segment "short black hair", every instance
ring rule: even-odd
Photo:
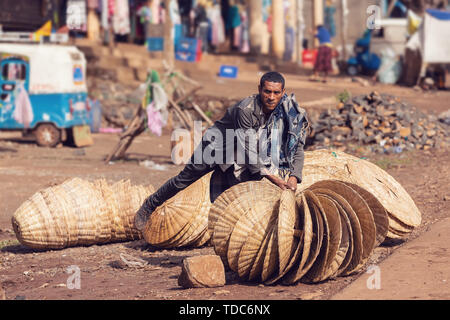
[[[272,71],[273,72],[268,72],[263,75],[260,80],[260,87],[263,88],[264,84],[265,81],[272,82],[281,83],[282,85],[282,89],[284,89],[285,85],[285,80],[283,76],[278,72]]]

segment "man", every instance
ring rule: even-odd
[[[222,192],[237,183],[253,180],[259,180],[265,177],[273,183],[283,189],[296,190],[297,184],[301,182],[304,157],[303,150],[307,133],[308,123],[305,110],[299,107],[293,95],[287,96],[285,92],[285,80],[279,72],[268,72],[261,77],[258,88],[259,94],[245,98],[232,107],[228,109],[225,115],[206,131],[199,146],[195,150],[189,162],[179,174],[169,180],[153,194],[145,200],[135,217],[135,227],[142,231],[151,213],[167,200],[209,172],[214,170],[211,180],[211,202]]]

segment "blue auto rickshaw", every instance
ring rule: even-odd
[[[76,146],[84,146],[92,144],[92,139],[90,133],[90,119],[89,115],[90,107],[88,97],[86,81],[86,61],[82,52],[75,47],[50,44],[30,44],[0,43],[0,130],[20,130],[33,133],[39,146],[53,147],[72,136]]]

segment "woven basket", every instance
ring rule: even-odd
[[[26,201],[17,209],[12,218],[12,225],[18,240],[25,246],[38,249],[58,249],[80,245],[88,245],[112,242],[133,240],[141,238],[141,234],[133,225],[134,216],[144,200],[155,191],[153,187],[134,186],[128,181],[120,181],[110,185],[104,180],[98,180],[91,182],[78,178],[73,178],[62,183],[39,191]]]
[[[359,169],[352,168],[352,162],[360,162],[350,156],[338,154],[339,162],[328,163],[337,157],[321,151],[309,156],[309,160],[305,162],[304,176],[306,183],[299,185],[298,191],[282,190],[266,180],[245,182],[234,186],[220,195],[212,205],[209,215],[208,229],[215,251],[229,268],[245,280],[252,280],[271,284],[281,281],[287,285],[299,281],[313,283],[336,277],[352,274],[361,270],[368,260],[375,247],[391,236],[398,237],[405,236],[414,229],[411,225],[406,225],[404,221],[419,221],[420,212],[413,210],[415,205],[402,187],[385,172],[370,165],[360,163]],[[388,201],[382,199],[387,190],[396,190],[396,201],[401,210],[394,210],[392,194]],[[357,177],[358,170],[366,171],[361,176],[361,184]],[[413,217],[408,217],[404,210],[409,207]],[[375,186],[377,193],[366,187]],[[390,213],[383,205],[390,204]],[[322,157],[325,161],[318,161],[316,157]],[[370,181],[369,176],[377,182]],[[346,180],[337,180],[338,177]]]
[[[208,215],[211,207],[210,194],[210,182],[212,172],[207,174],[185,189],[181,191],[158,207],[151,215],[147,223],[143,232],[144,239],[151,245],[163,248],[171,248],[203,245],[209,241],[209,234],[207,229],[208,221]]]
[[[355,157],[342,152],[323,150],[316,150],[318,151],[305,152],[305,159],[303,173],[303,180],[297,191],[298,194],[314,183],[323,180],[334,179],[354,184],[370,192],[388,213],[389,224],[387,237],[391,238],[401,238],[408,234],[421,223],[421,213],[408,193],[393,177],[376,165],[366,160]]]

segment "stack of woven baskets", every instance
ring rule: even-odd
[[[298,281],[316,282],[340,275],[348,275],[361,269],[367,261],[373,249],[387,238],[405,238],[421,223],[421,214],[409,195],[397,181],[383,170],[368,161],[340,152],[319,150],[305,153],[305,160],[302,183],[298,185],[297,191],[282,190],[265,179],[238,184],[222,193],[212,204],[210,200],[210,181],[212,173],[206,175],[167,201],[153,212],[141,235],[133,226],[134,214],[146,198],[154,191],[153,187],[133,186],[128,182],[118,182],[110,187],[104,180],[89,182],[79,179],[74,179],[36,193],[17,210],[12,220],[16,235],[22,244],[35,248],[63,248],[69,246],[138,239],[142,236],[150,244],[161,248],[196,247],[211,242],[216,252],[228,266],[244,279],[273,283],[279,280],[289,284]]]
[[[421,215],[410,196],[389,174],[370,162],[339,152],[320,150],[306,153],[303,175],[304,179],[295,193],[289,190],[282,190],[265,180],[242,183],[227,190],[216,199],[210,211],[208,229],[216,252],[230,269],[236,272],[243,280],[253,280],[270,284],[280,281],[289,285],[298,281],[309,282],[317,282],[341,275],[349,275],[361,269],[367,261],[374,248],[380,244],[387,238],[403,238],[421,223]]]
[[[243,279],[260,281],[270,284],[282,279],[286,283],[294,283],[301,279],[307,282],[319,282],[331,277],[350,274],[360,269],[368,259],[374,247],[378,246],[386,237],[388,230],[388,219],[386,211],[373,195],[358,186],[335,180],[323,180],[313,185],[296,195],[290,190],[282,190],[266,181],[248,182],[236,186],[224,192],[216,201],[210,212],[209,229],[215,250],[225,263]]]
[[[141,238],[141,234],[133,225],[135,213],[149,194],[153,193],[154,189],[151,185],[147,187],[141,186],[132,186],[130,181],[120,181],[110,185],[104,180],[98,180],[91,182],[78,178],[73,178],[61,184],[46,188],[36,193],[17,209],[12,218],[12,224],[17,238],[22,244],[32,248],[41,249],[59,249],[72,246],[96,244],[137,239]]]

